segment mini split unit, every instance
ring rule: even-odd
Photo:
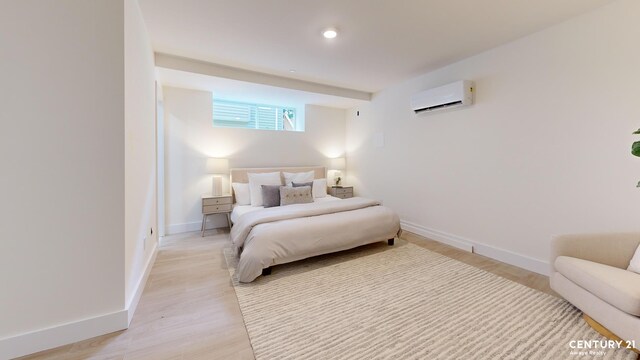
[[[416,94],[411,97],[411,105],[415,113],[426,113],[438,110],[450,109],[473,105],[473,98],[474,86],[472,81],[463,80],[435,88],[429,89]]]

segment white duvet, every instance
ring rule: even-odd
[[[231,231],[231,239],[240,257],[236,271],[241,282],[251,282],[262,273],[262,269],[275,265],[294,261],[322,254],[349,249],[366,244],[394,238],[400,230],[399,217],[391,209],[381,206],[377,201],[361,198],[353,198],[344,200],[268,208],[244,214],[233,227]]]

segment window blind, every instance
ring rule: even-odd
[[[294,110],[280,106],[236,102],[224,100],[213,100],[213,125],[219,127],[226,127],[256,129],[269,130],[284,130],[284,126],[283,121],[284,111],[294,111]]]

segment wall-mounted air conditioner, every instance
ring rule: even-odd
[[[436,110],[449,109],[457,107],[467,106],[473,104],[473,98],[474,86],[472,81],[463,80],[439,87],[426,90],[416,94],[411,97],[411,104],[412,108],[416,113],[431,112]]]

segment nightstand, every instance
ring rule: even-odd
[[[203,218],[201,228],[202,236],[204,236],[205,229],[206,225],[206,220],[209,215],[218,214],[226,214],[229,227],[231,226],[230,214],[232,210],[232,196],[230,195],[215,196],[211,195],[202,195],[202,210]]]
[[[329,191],[329,195],[343,199],[350,198],[354,197],[353,192],[353,186],[346,186],[338,187],[332,186]]]

